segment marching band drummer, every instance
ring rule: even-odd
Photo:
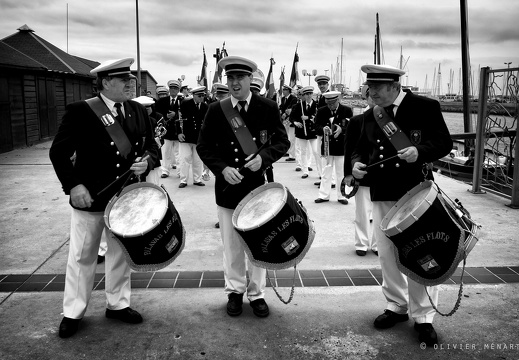
[[[319,187],[319,197],[315,199],[315,203],[320,203],[329,201],[332,187],[332,181],[335,167],[335,179],[342,179],[343,175],[344,153],[344,149],[345,135],[349,120],[353,113],[351,108],[340,103],[340,92],[336,91],[330,91],[323,94],[327,106],[319,108],[315,117],[315,121],[317,134],[322,137],[320,152],[324,157],[322,173],[322,178]],[[337,201],[343,205],[347,205],[348,201],[342,194],[338,185],[337,188]],[[328,144],[325,142],[324,131],[327,131]],[[328,155],[324,152],[328,146]]]
[[[130,308],[130,270],[119,244],[109,236],[103,216],[108,202],[127,179],[121,176],[129,169],[136,175],[147,175],[157,161],[158,150],[150,120],[144,106],[134,101],[129,102],[132,58],[106,61],[90,71],[97,76],[98,97],[69,104],[50,149],[50,158],[65,193],[70,195],[72,209],[69,253],[66,274],[63,307],[63,319],[59,327],[59,336],[66,339],[77,332],[79,323],[86,311],[93,287],[99,244],[102,235],[109,239],[105,262],[106,276],[105,286],[106,300],[106,317],[129,323],[140,323],[143,319],[138,312]],[[76,155],[75,164],[69,159],[75,151]],[[149,156],[147,160],[141,161],[144,156]]]
[[[352,174],[357,180],[369,175],[370,192],[373,205],[373,223],[383,278],[382,291],[387,301],[385,312],[374,320],[374,327],[381,329],[393,327],[396,323],[407,321],[410,314],[415,320],[414,328],[418,333],[420,342],[430,346],[438,343],[437,335],[432,325],[435,311],[428,297],[425,286],[416,282],[402,274],[397,266],[392,242],[379,227],[383,218],[403,195],[424,180],[422,164],[436,160],[449,153],[452,148],[452,141],[438,102],[424,97],[415,95],[409,91],[403,91],[399,79],[406,72],[394,67],[383,65],[362,65],[361,70],[367,74],[366,80],[371,98],[376,105],[383,107],[393,122],[409,139],[411,146],[407,146],[398,151],[393,144],[397,135],[389,133],[387,137],[375,118],[373,108],[364,113],[364,125],[358,142],[353,151],[351,162],[353,166]],[[436,307],[438,301],[438,287],[427,287],[432,300]],[[388,160],[366,170],[366,166],[385,160]]]
[[[225,284],[225,292],[228,297],[227,312],[229,316],[239,316],[242,312],[243,296],[245,292],[255,315],[259,317],[269,316],[269,309],[265,300],[266,270],[255,266],[247,259],[244,246],[240,241],[239,235],[232,225],[232,216],[235,208],[248,193],[265,183],[264,170],[286,153],[290,145],[276,102],[251,93],[250,88],[253,73],[258,66],[251,60],[237,56],[228,56],[219,61],[219,66],[225,69],[228,87],[231,97],[218,102],[210,103],[198,140],[197,149],[202,160],[215,175],[215,193],[220,229],[224,248],[223,261]],[[255,157],[251,157],[262,145],[266,146]],[[240,114],[239,119],[233,114],[233,109]],[[249,284],[246,275],[247,268],[249,272]],[[245,168],[240,172],[241,167]]]

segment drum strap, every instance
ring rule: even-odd
[[[408,138],[404,133],[387,113],[383,107],[376,105],[373,110],[375,119],[378,125],[379,125],[383,132],[390,141],[397,151],[407,147],[412,146],[412,144]]]
[[[131,151],[131,145],[129,140],[121,125],[118,121],[115,121],[111,112],[103,101],[98,97],[94,97],[96,98],[87,99],[86,102],[98,117],[104,125],[106,130],[124,158],[126,158]]]
[[[248,155],[255,153],[258,148],[251,135],[244,121],[237,110],[233,106],[230,97],[220,101],[220,105],[226,118],[238,141],[244,153]]]

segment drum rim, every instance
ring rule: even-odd
[[[279,207],[276,212],[271,215],[273,216],[266,220],[251,227],[244,228],[237,226],[237,220],[242,211],[245,206],[253,197],[269,188],[281,188],[284,192],[282,202],[284,204],[286,204],[288,196],[288,190],[283,184],[275,182],[270,182],[262,185],[256,188],[247,194],[239,203],[235,209],[232,216],[232,222],[233,226],[236,230],[243,231],[247,231],[255,229],[261,227],[269,221],[279,213],[283,209],[284,205]]]
[[[439,192],[434,183],[430,180],[425,180],[410,190],[401,198],[397,202],[384,217],[380,225],[381,230],[388,236],[391,236],[399,234],[408,228],[417,221],[413,216],[417,217],[419,219],[430,207],[432,203],[438,196]],[[399,209],[411,198],[418,193],[429,187],[429,191],[415,211],[409,214],[398,224],[392,227],[388,227],[389,223]],[[427,202],[430,201],[430,204]]]
[[[158,222],[153,226],[147,230],[141,233],[135,234],[123,234],[116,231],[111,228],[109,220],[109,215],[112,208],[115,203],[124,195],[130,191],[137,188],[148,187],[154,188],[161,191],[166,197],[166,206],[161,214],[161,219],[163,219],[169,208],[169,195],[163,188],[152,183],[146,182],[142,182],[129,185],[122,190],[118,197],[113,197],[109,202],[105,209],[104,216],[103,216],[105,224],[110,231],[114,234],[121,237],[125,238],[129,238],[140,237],[150,232],[158,226],[159,226],[160,222]]]

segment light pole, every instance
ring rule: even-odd
[[[310,78],[311,76],[315,76],[317,75],[317,71],[316,69],[312,70],[312,73],[306,71],[308,70],[304,69],[302,71],[302,75],[304,76],[308,76],[309,78],[309,86],[310,84]]]
[[[503,102],[506,102],[507,94],[508,82],[509,72],[507,71],[505,75],[506,79],[505,92],[503,99]],[[503,64],[507,65],[508,70],[509,69],[512,62],[506,62]]]

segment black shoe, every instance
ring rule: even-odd
[[[161,173],[161,178],[166,178],[170,175],[164,173],[162,175]]]
[[[177,166],[176,165],[172,165],[171,168],[173,169],[177,169]]]
[[[215,223],[214,227],[216,228],[220,228],[219,222]]]
[[[328,199],[317,198],[316,200],[315,198],[315,203],[320,203],[327,202],[330,200]]]
[[[373,253],[377,256],[378,256],[378,251],[374,250],[372,250]]]
[[[79,323],[82,319],[75,319],[64,317],[63,318],[59,327],[59,337],[63,338],[67,338],[72,336],[77,332]]]
[[[184,188],[188,185],[185,183],[180,183],[178,187],[180,188]]]
[[[285,159],[285,161],[290,162],[296,161],[295,160],[295,158],[287,157],[289,158]]]
[[[356,254],[359,256],[365,256],[367,253],[367,251],[361,250],[356,250]]]
[[[320,182],[315,182],[314,185],[319,186],[320,186],[321,182],[319,181]]]
[[[303,170],[299,167],[296,167],[295,171],[298,172],[302,171]]]
[[[253,309],[253,312],[256,316],[261,317],[267,317],[269,314],[269,309],[264,299],[258,299],[251,302],[250,301],[250,305]]]
[[[333,184],[332,183],[331,188],[335,188],[336,186],[337,185]]]
[[[397,323],[400,322],[404,322],[408,320],[409,318],[407,314],[398,314],[394,312],[387,309],[386,309],[383,314],[379,316],[375,319],[374,324],[375,327],[380,329],[384,329],[392,327]]]
[[[129,307],[119,310],[114,310],[106,309],[106,317],[112,319],[117,319],[127,323],[134,324],[142,323],[143,319],[141,315],[136,311],[132,309]]]
[[[200,186],[204,186],[206,185],[202,182],[194,182],[193,185]]]
[[[437,334],[432,325],[432,324],[428,323],[424,323],[420,324],[416,323],[414,324],[414,328],[419,334],[419,342],[424,343],[428,346],[433,346],[439,343],[438,342]]]
[[[242,313],[243,295],[244,294],[232,293],[228,295],[227,311],[228,315],[233,316],[237,316],[241,314]]]
[[[309,167],[308,169],[309,171],[313,171],[313,168]]]
[[[304,178],[308,178],[309,175],[308,174],[304,174],[304,176],[303,174],[301,178],[306,179]]]
[[[97,260],[97,264],[101,264],[102,263],[105,261],[105,256],[99,255],[98,254]]]
[[[348,204],[348,200],[346,199],[339,199],[338,202],[344,205],[347,205]]]

